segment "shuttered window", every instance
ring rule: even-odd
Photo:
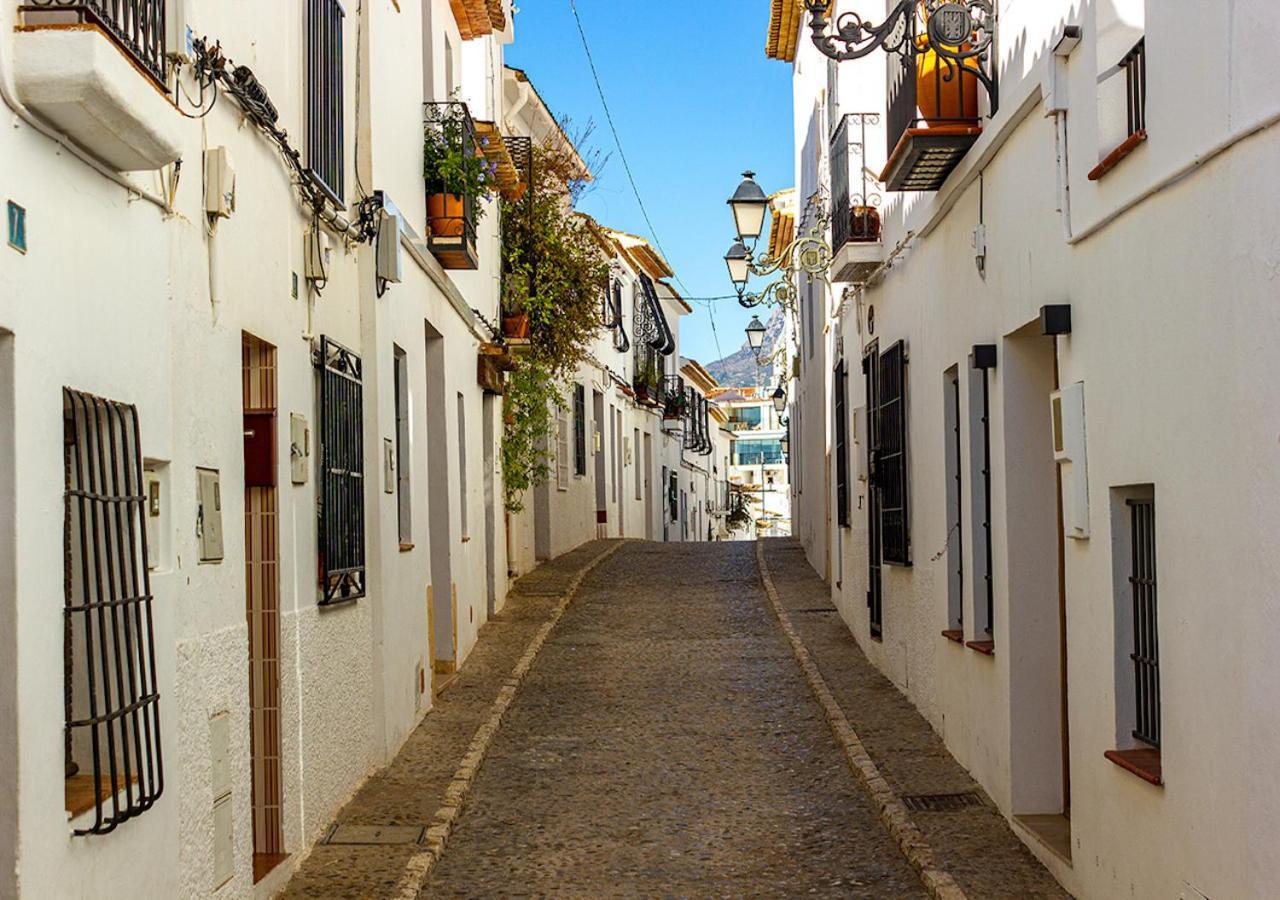
[[[905,566],[911,565],[908,470],[907,381],[907,357],[904,343],[899,340],[881,355],[879,361],[877,425],[876,481],[881,503],[883,562]]]
[[[92,822],[74,828],[76,834],[103,834],[151,808],[163,790],[158,694],[144,508],[145,503],[139,426],[136,408],[65,388],[63,395],[65,493],[64,524],[64,656],[66,808],[74,817],[93,809]]]
[[[307,0],[308,18],[307,24],[308,168],[313,179],[338,204],[344,203],[344,96],[343,73],[343,25],[345,13],[341,0]]]
[[[327,337],[321,337],[319,358],[320,450],[318,533],[321,605],[363,598],[366,593],[364,501],[362,362],[359,356]]]
[[[581,385],[575,385],[573,403],[574,457],[574,471],[577,476],[585,476],[587,468],[586,417],[585,402],[585,388]]]
[[[834,417],[837,521],[840,527],[846,528],[851,526],[849,503],[848,462],[847,387],[847,372],[845,363],[842,359],[836,367],[833,387],[834,403]]]
[[[569,440],[570,425],[567,410],[559,409],[556,415],[557,422],[555,459],[556,463],[556,481],[558,490],[567,491],[569,486],[570,477]]]

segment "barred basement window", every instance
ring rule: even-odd
[[[879,357],[878,395],[875,470],[876,486],[879,493],[882,524],[883,562],[906,566],[911,566],[907,440],[907,358],[904,342],[898,341]]]
[[[108,833],[123,822],[150,809],[164,790],[151,596],[148,569],[140,431],[135,407],[63,388],[65,492],[64,525],[64,667],[66,810],[74,817],[93,809],[93,823],[74,830],[77,835]]]
[[[842,359],[836,367],[833,387],[834,399],[834,416],[837,520],[840,527],[847,528],[851,526],[848,474],[847,372],[845,363]]]
[[[342,204],[344,196],[344,120],[343,27],[345,12],[341,0],[307,0],[308,168],[314,180],[336,203]]]
[[[574,387],[573,410],[574,450],[574,470],[576,475],[581,477],[586,475],[587,462],[585,388],[580,384]]]
[[[1134,665],[1135,722],[1132,735],[1158,749],[1161,742],[1161,727],[1156,560],[1155,499],[1127,500],[1130,517],[1131,541],[1131,565],[1129,579],[1132,591],[1133,615],[1133,647],[1130,656]]]
[[[318,535],[321,605],[358,599],[366,595],[362,397],[362,362],[359,356],[327,337],[322,337],[317,365],[320,374],[319,401],[320,405],[319,430],[320,449]]]

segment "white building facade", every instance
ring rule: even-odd
[[[1277,239],[1273,219],[1280,110],[1266,47],[1280,38],[1274,15],[1264,2],[1155,4],[1134,0],[994,4],[999,26],[990,56],[991,95],[971,77],[972,93],[929,109],[930,72],[887,67],[884,51],[836,65],[813,46],[802,4],[779,0],[768,51],[794,64],[798,185],[820,187],[832,201],[832,287],[809,296],[792,417],[797,534],[867,656],[914,702],[1062,885],[1080,897],[1263,897],[1280,873],[1280,784],[1263,734],[1276,734],[1276,598],[1271,548],[1280,529],[1274,461],[1278,323],[1273,313]],[[841,0],[834,11],[882,21],[885,3]]]

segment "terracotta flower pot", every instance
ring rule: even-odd
[[[506,338],[523,339],[528,338],[530,333],[530,317],[527,312],[503,317],[503,333]]]
[[[927,38],[923,36],[917,39],[919,52],[917,56],[917,105],[921,116],[930,127],[978,119],[978,78],[971,74],[979,69],[976,58],[965,59],[962,66],[971,70],[970,74],[961,72],[962,65],[953,60],[941,58],[934,50],[929,48]],[[960,48],[967,51],[971,45],[965,44]]]
[[[852,219],[850,235],[851,240],[861,242],[875,242],[880,239],[881,231],[881,220],[878,210],[869,206],[856,205],[852,209],[851,215]]]
[[[447,237],[457,237],[462,235],[464,230],[465,212],[464,198],[459,194],[428,194],[427,206],[429,225],[432,234]]]

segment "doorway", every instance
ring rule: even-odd
[[[246,613],[248,630],[253,862],[255,884],[287,857],[283,844],[280,709],[278,506],[276,440],[276,347],[247,334],[242,334],[242,391],[244,458]]]
[[[1059,580],[1060,559],[1058,473],[1053,454],[1049,396],[1055,388],[1054,343],[1042,335],[1038,319],[1004,339],[1004,362],[996,378],[1002,390],[1005,502],[1005,524],[1007,579],[1006,646],[1018,648],[1010,653],[1011,791],[1014,814],[1065,814],[1067,801],[1067,735],[1062,716],[1063,691]]]
[[[870,477],[867,493],[868,551],[868,582],[867,603],[869,615],[869,628],[871,636],[878,639],[882,633],[882,565],[881,560],[882,530],[880,492],[876,482],[879,441],[878,411],[880,407],[878,341],[873,341],[866,349],[863,359],[863,367],[867,416],[867,471]]]
[[[652,435],[647,433],[643,437],[643,497],[645,513],[645,540],[653,539],[654,529],[653,521],[654,511],[654,501],[652,489],[653,452],[652,445]]]
[[[451,504],[448,426],[452,404],[448,403],[447,392],[445,343],[442,334],[428,323],[424,323],[426,375],[425,389],[427,446],[435,451],[427,454],[428,476],[428,525],[430,549],[430,583],[427,589],[428,617],[428,648],[434,692],[456,671],[456,621],[451,562]]]
[[[604,396],[601,391],[593,391],[593,428],[594,441],[591,451],[594,455],[594,468],[597,521],[597,538],[605,538],[609,537],[608,520],[608,491],[606,466],[607,460],[603,451],[605,411]]]
[[[505,561],[500,561],[497,557],[498,552],[496,514],[501,499],[497,495],[496,422],[495,418],[498,414],[498,401],[497,396],[485,393],[482,402],[482,430],[484,466],[483,483],[485,514],[485,530],[487,609],[488,618],[492,618],[496,613],[498,590],[497,580],[499,571],[505,570]]]

